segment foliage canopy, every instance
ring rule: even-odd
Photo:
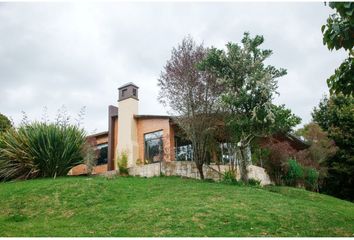
[[[323,44],[327,45],[328,49],[332,50],[334,49],[338,50],[342,48],[345,50],[349,51],[349,57],[336,69],[334,74],[327,79],[327,83],[330,89],[331,93],[342,93],[346,95],[352,95],[354,92],[354,55],[353,50],[354,40],[354,2],[330,2],[329,5],[331,8],[336,10],[336,13],[330,15],[325,26],[324,24],[321,29],[323,33]]]
[[[12,127],[11,121],[4,115],[0,113],[0,133],[3,132]]]
[[[352,200],[354,199],[354,97],[341,95],[332,95],[329,99],[325,97],[320,103],[318,107],[315,108],[312,114],[313,120],[319,124],[323,130],[327,132],[329,138],[333,140],[338,149],[334,155],[325,161],[325,165],[328,170],[328,175],[325,182],[325,191],[330,194],[339,197]]]
[[[272,103],[277,87],[277,78],[284,76],[286,74],[286,70],[282,68],[278,69],[270,65],[265,65],[264,61],[270,57],[273,51],[260,48],[264,41],[263,36],[256,35],[253,39],[248,32],[244,34],[241,44],[231,43],[226,44],[226,50],[211,48],[207,56],[199,66],[200,69],[209,71],[217,77],[218,82],[222,87],[221,102],[224,110],[228,115],[225,123],[232,137],[232,141],[237,145],[238,150],[241,161],[241,175],[243,180],[247,181],[246,172],[246,154],[244,152],[254,138],[258,136],[269,136],[277,132],[286,132],[290,131],[292,127],[300,123],[300,118],[291,113],[284,105],[277,106]]]

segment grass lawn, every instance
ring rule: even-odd
[[[7,183],[0,183],[0,237],[11,236],[354,236],[354,204],[328,196],[288,187],[270,187],[264,188],[236,186],[172,177],[151,178],[147,179],[143,178],[123,177],[112,179],[106,179],[102,177],[67,177],[54,180],[50,179],[44,179]]]

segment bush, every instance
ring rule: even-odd
[[[269,175],[271,179],[276,185],[280,185],[283,184],[284,172],[285,172],[284,167],[286,167],[289,158],[294,155],[295,152],[288,142],[277,142],[273,143],[271,140],[266,146],[266,149],[268,149],[268,154],[264,160],[264,167]]]
[[[259,180],[253,179],[249,179],[247,184],[251,186],[260,186],[260,182],[261,183]]]
[[[0,141],[0,178],[5,180],[16,179],[25,179],[39,177],[54,177],[66,175],[73,166],[84,163],[85,154],[84,147],[86,140],[85,134],[83,130],[76,126],[67,124],[51,123],[43,123],[36,122],[23,125],[16,129],[10,129],[1,136]]]
[[[286,172],[284,176],[285,183],[290,186],[296,186],[300,183],[304,176],[304,172],[302,167],[297,161],[293,159],[289,159],[287,163],[287,167]]]
[[[91,138],[86,138],[86,142],[84,146],[83,147],[84,159],[84,163],[86,166],[87,171],[87,175],[92,175],[95,165],[96,167],[98,156],[99,158],[100,150],[94,148],[97,144],[97,142],[95,138],[93,137],[89,137]]]
[[[238,182],[236,178],[236,175],[234,171],[228,170],[230,171],[225,171],[223,177],[222,181],[223,183],[232,184],[238,184]]]
[[[4,132],[12,127],[11,121],[4,115],[0,113],[0,133],[3,132]]]
[[[305,177],[304,175],[305,181],[305,186],[307,190],[316,191],[318,190],[319,173],[316,169],[312,168],[305,168]]]
[[[118,162],[117,160],[118,164],[119,172],[121,174],[129,174],[127,166],[128,161],[128,157],[126,152],[122,152],[120,156],[119,158],[118,156]]]

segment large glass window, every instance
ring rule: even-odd
[[[100,165],[107,164],[108,160],[108,144],[101,144],[97,145],[97,150],[99,151],[97,161],[97,165]]]
[[[192,147],[191,142],[187,140],[177,136],[175,138],[175,146],[176,144],[175,151],[175,157],[177,161],[191,161],[193,158],[193,151]]]
[[[163,141],[162,139],[163,131],[155,131],[157,132],[148,133],[144,135],[145,147],[145,160],[148,160],[149,163],[158,162],[163,160]]]

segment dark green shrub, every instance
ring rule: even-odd
[[[302,167],[297,161],[293,159],[289,159],[287,163],[286,170],[286,172],[284,176],[284,180],[287,185],[292,186],[297,186],[302,180],[304,176],[304,172]]]
[[[3,132],[4,132],[12,127],[11,121],[4,115],[0,113],[0,135],[2,131]]]
[[[56,123],[43,123],[35,122],[20,126],[18,129],[11,129],[3,134],[0,140],[0,177],[6,180],[13,179],[25,179],[37,177],[53,177],[66,175],[71,168],[79,164],[83,163],[86,154],[84,150],[86,139],[84,131],[78,127],[73,125]]]
[[[236,175],[234,171],[228,170],[230,171],[225,171],[223,177],[222,181],[223,183],[232,184],[238,184],[238,182],[236,178]]]
[[[248,179],[248,183],[247,184],[251,186],[260,186],[260,182],[261,183],[259,180],[253,179]]]
[[[305,168],[305,172],[304,179],[305,187],[307,190],[316,191],[318,190],[319,172],[316,169],[312,168]]]

